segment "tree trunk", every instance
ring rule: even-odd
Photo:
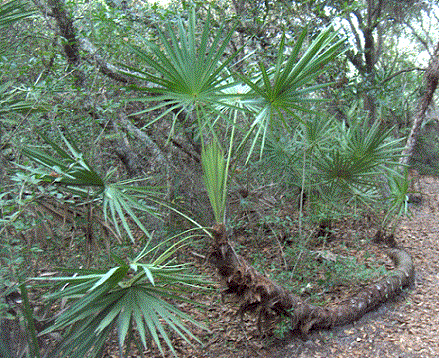
[[[411,258],[404,250],[392,249],[387,253],[395,263],[395,268],[390,275],[380,281],[363,289],[360,293],[334,308],[327,308],[310,305],[297,296],[291,293],[273,281],[261,274],[246,262],[244,258],[236,254],[229,242],[224,225],[216,224],[213,228],[213,249],[209,256],[209,260],[217,269],[225,288],[224,294],[233,294],[240,300],[240,307],[238,311],[242,316],[245,312],[251,312],[258,315],[258,328],[268,328],[273,322],[287,316],[291,321],[291,328],[305,336],[311,329],[322,328],[328,328],[349,323],[359,319],[365,314],[398,293],[401,289],[412,281],[414,276],[414,268]]]
[[[366,27],[362,30],[364,41],[364,67],[365,71],[364,76],[364,81],[366,85],[366,90],[364,96],[364,108],[368,113],[368,121],[372,126],[376,119],[376,97],[372,90],[376,83],[375,74],[377,61],[380,55],[379,48],[377,49],[375,44],[374,31],[377,30],[379,40],[381,35],[378,26],[383,4],[382,0],[375,1],[373,0],[367,0],[367,6]]]
[[[432,57],[424,76],[425,84],[425,88],[423,96],[419,100],[415,113],[411,130],[408,137],[400,162],[400,170],[403,166],[407,165],[415,147],[417,136],[425,116],[425,114],[433,98],[433,95],[437,87],[439,78],[439,43],[438,43]]]
[[[80,61],[80,56],[78,42],[76,36],[76,32],[71,17],[67,13],[65,9],[65,4],[63,0],[47,0],[47,3],[51,11],[51,14],[55,19],[59,29],[59,34],[63,42],[63,46],[67,59],[69,69],[73,69],[76,79],[77,86],[84,86],[85,76],[79,69]]]

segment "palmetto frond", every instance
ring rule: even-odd
[[[338,139],[330,150],[319,152],[315,159],[316,177],[321,188],[336,186],[341,190],[340,197],[352,197],[364,202],[375,200],[379,196],[382,184],[382,175],[395,175],[394,168],[397,163],[397,159],[401,149],[399,145],[401,141],[397,139],[392,139],[391,130],[383,130],[378,122],[371,127],[365,122],[358,120],[349,128],[343,126],[339,127]]]
[[[146,248],[134,259],[127,262],[115,256],[118,265],[107,270],[85,270],[75,269],[75,276],[36,279],[54,282],[65,288],[50,295],[50,299],[65,299],[71,305],[57,317],[54,324],[41,334],[65,329],[65,333],[62,341],[53,352],[54,356],[82,358],[86,356],[99,357],[110,333],[117,329],[120,350],[134,339],[132,331],[135,327],[142,343],[146,349],[153,340],[163,354],[162,339],[175,356],[176,353],[168,333],[170,329],[189,343],[189,339],[198,340],[187,328],[185,324],[190,323],[203,328],[203,326],[168,302],[165,298],[187,301],[182,295],[186,289],[202,289],[206,282],[205,278],[186,272],[186,265],[175,265],[169,258],[183,242],[181,241],[166,250],[150,263],[142,263],[146,255],[157,253],[162,245]],[[185,232],[186,239],[194,236],[189,232]]]
[[[147,204],[148,198],[151,202],[158,203],[162,195],[157,187],[135,186],[133,180],[111,183],[109,177],[105,177],[99,174],[86,159],[84,155],[78,148],[72,139],[65,135],[61,134],[66,150],[55,142],[43,135],[40,135],[46,143],[50,145],[52,153],[39,149],[28,147],[23,148],[23,154],[47,169],[37,169],[29,167],[24,168],[36,174],[37,180],[53,183],[93,204],[103,212],[104,220],[111,221],[116,232],[121,236],[121,226],[133,242],[134,238],[129,222],[134,223],[149,238],[149,233],[140,220],[139,213],[148,214],[158,216],[158,212],[154,206]]]
[[[272,68],[267,68],[263,63],[259,64],[260,73],[253,80],[242,75],[240,79],[253,90],[243,98],[254,99],[255,105],[258,109],[249,130],[253,135],[251,147],[247,160],[249,159],[256,145],[257,141],[261,140],[261,155],[263,150],[270,123],[276,119],[288,124],[286,115],[300,121],[297,112],[310,112],[307,103],[322,101],[309,95],[329,84],[315,85],[309,85],[324,69],[325,65],[339,54],[345,40],[337,40],[337,35],[331,27],[320,33],[303,55],[298,57],[307,33],[305,29],[297,40],[288,58],[284,55],[286,51],[285,36],[283,36],[279,47],[276,65]]]
[[[177,27],[176,31],[169,23],[165,25],[165,30],[158,29],[158,43],[145,41],[149,51],[134,47],[130,48],[148,67],[144,70],[127,66],[130,75],[134,74],[149,84],[142,89],[157,95],[151,99],[160,102],[154,109],[165,107],[169,109],[184,108],[190,110],[200,105],[207,105],[221,102],[222,90],[234,84],[224,81],[224,71],[233,59],[234,55],[223,58],[233,33],[233,30],[225,32],[224,26],[220,27],[215,33],[212,39],[210,39],[210,15],[206,20],[200,36],[198,36],[196,28],[197,22],[194,9],[189,15],[186,25],[181,18],[177,22]]]
[[[9,0],[11,1],[2,2],[0,5],[0,29],[4,27],[8,26],[23,19],[31,16],[37,13],[33,10],[29,10],[29,5],[26,1],[22,0]]]
[[[206,187],[213,212],[217,223],[222,223],[225,219],[225,207],[227,192],[227,186],[228,164],[224,157],[223,151],[219,147],[218,143],[214,142],[203,148],[202,155],[203,178]]]
[[[296,179],[302,177],[302,181],[308,189],[320,191],[320,200],[328,203],[345,205],[350,202],[361,202],[365,204],[371,203],[380,196],[383,176],[395,177],[394,169],[398,162],[398,156],[400,152],[400,139],[392,139],[391,130],[383,130],[378,122],[371,126],[366,122],[359,119],[352,122],[350,128],[334,120],[329,120],[323,116],[301,121],[300,125],[296,127],[294,135],[284,134],[275,139],[270,135],[264,158],[269,167],[285,178],[291,178],[290,185],[303,187]]]

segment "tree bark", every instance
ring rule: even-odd
[[[86,38],[80,38],[79,41],[81,48],[84,52],[88,53],[91,58],[97,65],[100,72],[106,76],[116,81],[126,84],[134,84],[135,82],[132,78],[124,75],[123,72],[128,73],[130,72],[128,70],[124,70],[120,68],[105,60],[105,58],[99,54],[99,49]]]
[[[65,3],[61,0],[47,0],[47,4],[51,10],[51,14],[55,19],[57,23],[61,37],[64,43],[63,46],[67,59],[69,65],[69,69],[73,69],[75,75],[77,79],[76,82],[79,86],[84,86],[85,76],[79,69],[80,61],[80,56],[78,42],[76,36],[76,31],[71,18],[65,10]]]
[[[269,328],[273,322],[287,316],[291,322],[291,329],[305,336],[311,329],[328,328],[353,322],[362,316],[401,291],[402,288],[412,282],[414,275],[414,266],[410,256],[404,250],[392,249],[387,253],[395,263],[395,268],[390,275],[380,281],[365,288],[360,293],[334,308],[328,308],[310,305],[297,296],[293,294],[260,273],[246,262],[244,258],[236,254],[229,242],[227,233],[223,224],[216,224],[213,228],[213,240],[212,251],[209,256],[209,260],[217,269],[223,284],[226,288],[224,293],[236,295],[241,305],[237,312],[242,315],[247,312],[258,314],[258,329]]]
[[[153,158],[152,162],[157,164],[169,166],[172,165],[159,147],[146,133],[142,131],[132,124],[124,114],[120,113],[117,122],[118,126],[119,125],[129,133],[142,142],[150,153],[152,154]]]
[[[407,165],[412,154],[416,143],[416,139],[428,108],[432,101],[434,93],[437,87],[439,79],[439,41],[434,52],[424,76],[425,86],[424,92],[418,103],[413,120],[413,124],[400,160],[400,171],[402,171],[403,167]]]
[[[376,121],[376,99],[372,89],[375,84],[375,71],[376,73],[375,65],[380,54],[376,48],[373,32],[378,29],[379,20],[381,15],[382,7],[382,0],[378,0],[375,7],[375,0],[367,0],[367,13],[366,26],[362,29],[364,41],[364,62],[366,90],[364,96],[364,107],[368,114],[368,120],[371,125]],[[361,29],[362,24],[360,24]]]

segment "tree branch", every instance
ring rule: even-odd
[[[155,160],[165,164],[168,166],[171,164],[156,143],[145,133],[129,122],[126,116],[121,113],[118,118],[117,123],[129,133],[144,143],[147,148],[153,155]]]
[[[404,73],[415,71],[425,71],[427,70],[422,68],[416,67],[413,68],[405,69],[398,71],[384,79],[385,80],[381,81],[381,84],[383,84]]]
[[[428,45],[427,41],[424,40],[416,31],[411,24],[407,22],[406,25],[411,31],[413,35],[422,45],[429,54],[431,56],[430,48]]]
[[[85,38],[80,38],[79,41],[81,48],[84,52],[88,53],[90,57],[94,60],[97,65],[100,72],[106,76],[116,81],[127,84],[128,83],[134,83],[133,79],[130,77],[122,74],[122,69],[112,64],[104,59],[98,52],[99,52],[98,48],[87,39]],[[126,69],[124,72],[128,72]]]

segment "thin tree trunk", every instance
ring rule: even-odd
[[[376,83],[375,74],[376,70],[375,66],[380,55],[380,45],[376,49],[375,39],[373,34],[375,30],[377,30],[379,40],[381,35],[378,26],[383,4],[382,0],[375,1],[373,0],[367,0],[367,10],[366,25],[363,30],[364,46],[364,68],[365,70],[364,79],[366,86],[366,90],[364,96],[364,107],[368,114],[368,121],[372,126],[376,119],[376,97],[372,90],[373,87]]]
[[[260,273],[246,262],[244,258],[238,255],[230,244],[224,225],[216,224],[213,228],[213,240],[212,251],[209,256],[209,261],[216,267],[226,289],[223,293],[235,295],[241,303],[238,312],[242,315],[247,312],[258,314],[258,328],[268,328],[275,321],[283,317],[288,317],[291,322],[291,328],[305,336],[311,329],[320,328],[328,328],[349,323],[359,319],[366,313],[400,292],[402,288],[412,282],[414,275],[414,268],[411,258],[404,250],[392,249],[387,253],[395,263],[395,268],[392,273],[381,281],[363,289],[360,293],[334,308],[327,308],[310,305],[303,300]]]
[[[51,14],[56,20],[59,30],[59,34],[63,42],[63,46],[67,59],[69,65],[69,69],[72,68],[77,79],[76,80],[78,86],[84,86],[85,76],[79,69],[80,61],[80,56],[78,42],[76,36],[76,31],[74,27],[72,18],[67,13],[65,10],[65,4],[63,0],[47,0],[47,4],[51,10]]]
[[[419,131],[425,116],[425,114],[433,98],[434,93],[437,87],[439,79],[439,41],[424,76],[425,86],[424,94],[419,101],[415,113],[411,130],[401,157],[400,164],[400,170],[402,171],[403,167],[407,165],[414,149]]]

